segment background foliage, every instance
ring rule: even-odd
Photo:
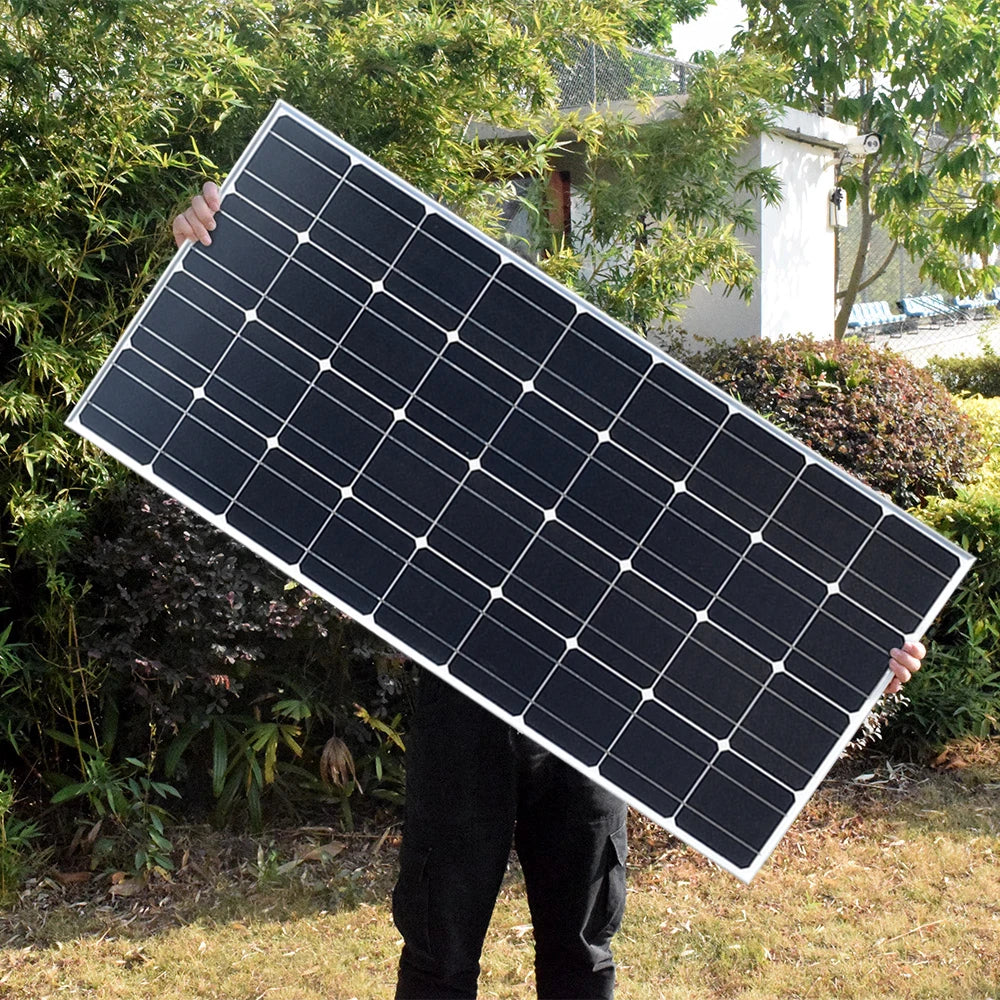
[[[29,795],[45,800],[55,789],[78,782],[96,820],[105,807],[126,827],[138,816],[143,842],[161,820],[139,767],[112,765],[96,735],[110,702],[101,688],[103,665],[88,658],[79,646],[77,604],[90,585],[68,565],[68,556],[85,534],[89,503],[123,474],[62,428],[67,406],[94,372],[125,316],[134,309],[169,249],[164,222],[193,175],[211,167],[201,146],[242,98],[258,98],[277,81],[274,73],[246,56],[236,42],[183,4],[52,2],[0,3],[0,328],[0,585],[0,631],[5,627],[3,725],[0,753]]]
[[[926,666],[906,688],[906,699],[886,727],[886,737],[900,747],[937,749],[951,741],[969,737],[987,739],[1000,735],[1000,399],[976,397],[958,403],[977,424],[990,450],[975,482],[958,490],[956,496],[933,498],[917,515],[972,554],[976,561],[957,594],[951,599],[931,633]]]
[[[657,269],[664,290],[641,314],[634,308],[646,264],[635,254],[615,275],[637,323],[671,308],[700,273],[749,281],[746,257],[719,269],[714,260],[738,254],[725,214],[769,181],[748,176],[738,199],[717,183],[700,203],[666,193],[733,166],[732,150],[768,117],[757,101],[765,78],[758,64],[747,74],[750,99],[740,97],[740,66],[730,62],[707,79],[694,103],[703,119],[717,105],[718,129],[699,138],[697,115],[655,149],[643,149],[623,123],[558,113],[555,67],[573,60],[583,43],[614,47],[628,39],[663,43],[671,23],[705,6],[701,0],[555,0],[473,3],[232,0],[210,7],[125,0],[9,0],[0,3],[0,511],[0,758],[27,796],[62,807],[48,817],[76,831],[93,864],[108,863],[115,835],[124,836],[136,868],[168,867],[170,815],[181,789],[184,807],[259,826],[267,810],[294,809],[297,796],[326,798],[349,823],[356,790],[391,799],[400,797],[400,714],[406,700],[405,681],[387,650],[299,589],[288,590],[268,571],[154,492],[134,485],[119,467],[63,429],[63,418],[172,253],[168,221],[207,175],[220,179],[277,97],[283,97],[489,232],[498,232],[512,179],[541,176],[569,133],[621,174],[676,144],[683,146],[644,213],[671,214],[688,247],[669,242]],[[482,144],[471,126],[480,121],[523,134],[523,142]],[[552,257],[552,267],[571,280],[582,262]],[[698,244],[700,212],[713,236]],[[607,236],[631,240],[635,230],[625,226]]]
[[[537,4],[303,3],[276,6],[261,0],[233,0],[213,7],[90,0],[20,0],[0,4],[0,427],[0,672],[4,685],[0,756],[41,802],[53,793],[94,817],[99,802],[115,802],[107,821],[158,833],[160,787],[168,761],[175,781],[207,781],[217,808],[259,820],[262,792],[297,765],[302,736],[344,710],[333,691],[283,697],[277,685],[286,652],[321,670],[315,651],[321,615],[308,598],[301,607],[258,567],[252,568],[161,507],[153,496],[120,491],[122,470],[63,429],[63,418],[172,252],[168,221],[206,176],[217,176],[235,157],[277,96],[283,96],[487,228],[496,226],[504,180],[540,171],[558,140],[538,121],[554,107],[553,63],[585,41],[613,44],[625,36],[623,4],[549,0]],[[358,729],[356,770],[341,775],[356,787],[366,762],[393,787],[392,723],[371,703]],[[538,135],[536,142],[484,148],[466,134],[470,121],[483,119]],[[139,543],[163,554],[162,539],[182,541],[200,562],[141,562]],[[239,606],[219,609],[218,595],[232,594]],[[264,619],[245,608],[259,599]],[[106,534],[116,517],[116,542]]]
[[[589,209],[570,243],[545,230],[545,201],[535,195],[545,268],[641,331],[671,317],[696,281],[721,281],[744,293],[752,283],[753,264],[735,235],[753,200],[779,197],[771,172],[741,168],[738,152],[747,138],[770,126],[773,89],[786,83],[782,68],[747,51],[741,59],[707,60],[680,115],[641,133],[619,119],[559,115],[553,67],[590,42],[606,45],[643,37],[662,43],[669,23],[701,7],[701,1],[636,4],[619,0],[497,0],[487,3],[229,0],[206,10],[169,0],[151,7],[132,0],[0,0],[0,499],[0,892],[8,885],[39,829],[12,814],[19,793],[96,864],[168,869],[173,809],[256,826],[303,807],[329,806],[349,825],[362,787],[370,800],[399,801],[408,674],[388,649],[298,587],[290,588],[260,563],[63,430],[63,418],[172,252],[168,222],[206,175],[220,177],[277,97],[284,97],[488,231],[497,232],[513,179],[540,177],[569,134],[588,154],[592,172],[583,194]],[[977,461],[976,435],[937,387],[889,355],[798,342],[719,349],[703,363],[708,376],[904,503],[915,503],[968,478]],[[526,135],[524,143],[481,144],[470,125],[482,121]]]
[[[1000,356],[989,345],[985,345],[982,355],[975,357],[962,356],[945,358],[939,357],[930,359],[927,364],[928,369],[942,385],[955,395],[993,397],[1000,397]]]
[[[918,0],[841,0],[835,3],[816,3],[809,0],[744,0],[749,26],[739,42],[756,46],[792,68],[788,102],[857,126],[859,133],[878,133],[882,146],[876,154],[842,161],[840,183],[845,188],[860,235],[854,260],[843,263],[849,277],[841,290],[836,336],[844,337],[850,310],[859,293],[883,271],[899,248],[921,263],[921,273],[955,295],[993,288],[1000,274],[988,261],[1000,239],[996,141],[1000,134],[1000,34],[996,31],[1000,10],[997,0],[955,0],[931,5]],[[887,256],[869,260],[871,230],[876,220],[894,240]]]

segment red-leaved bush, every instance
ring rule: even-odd
[[[956,486],[973,478],[985,458],[980,436],[972,422],[956,406],[951,396],[931,375],[892,351],[877,349],[861,341],[821,342],[802,337],[779,341],[751,340],[715,346],[689,362],[696,371],[825,457],[850,472],[903,507],[914,507],[933,495],[950,495]]]
[[[216,773],[216,798],[223,770],[231,771],[236,751],[231,741],[250,740],[242,750],[245,759],[282,725],[293,741],[276,740],[287,762],[301,764],[316,775],[323,746],[331,735],[344,736],[357,755],[364,756],[374,742],[373,725],[358,718],[359,704],[371,719],[394,719],[409,700],[409,673],[401,655],[305,588],[290,583],[258,557],[149,485],[134,482],[91,515],[92,534],[80,544],[80,570],[90,585],[78,608],[80,646],[101,679],[99,695],[105,730],[115,732],[114,758],[154,753],[186,794],[207,804],[206,776]],[[226,767],[220,761],[222,735],[231,735]],[[272,762],[280,771],[282,756]]]

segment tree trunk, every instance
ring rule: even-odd
[[[858,207],[860,214],[860,232],[857,252],[851,268],[847,283],[840,297],[840,306],[836,316],[834,335],[837,341],[842,340],[846,333],[851,310],[859,292],[868,255],[874,219],[871,207],[871,183],[868,165],[866,163],[858,188]]]

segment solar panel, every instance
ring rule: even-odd
[[[277,104],[227,179],[212,247],[189,244],[179,252],[70,416],[70,425],[174,497],[739,877],[749,882],[869,711],[887,680],[887,650],[924,630],[972,562],[966,554],[286,104]]]

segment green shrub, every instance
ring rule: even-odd
[[[967,394],[988,397],[1000,397],[1000,356],[988,347],[980,356],[972,357],[932,358],[927,363],[927,368],[948,391],[956,395]]]
[[[972,396],[956,399],[958,407],[972,419],[980,432],[986,451],[986,457],[976,476],[974,483],[970,488],[976,492],[1000,497],[1000,398],[987,398],[980,396]]]
[[[95,825],[84,815],[77,821],[90,829],[82,842],[90,845],[91,867],[110,862],[116,868],[131,862],[134,871],[147,873],[154,871],[164,874],[175,869],[170,857],[173,845],[166,835],[166,824],[173,818],[162,803],[169,797],[180,798],[180,793],[171,785],[151,779],[152,760],[144,762],[130,756],[121,766],[111,765],[101,749],[67,737],[63,738],[84,756],[85,781],[64,784],[52,798],[52,805],[87,802],[92,817],[98,817]]]
[[[965,735],[983,738],[1000,734],[1000,399],[975,398],[960,400],[959,405],[977,424],[990,451],[975,483],[960,490],[955,498],[935,498],[914,514],[970,552],[977,561],[931,630],[926,663],[905,689],[906,698],[885,726],[885,737],[898,745],[922,746],[936,749]]]
[[[905,507],[919,505],[932,495],[952,494],[957,486],[973,477],[984,457],[979,432],[943,387],[900,355],[855,341],[820,343],[806,337],[780,341],[752,340],[714,346],[690,362],[698,372],[818,452]]]
[[[919,673],[906,685],[906,699],[884,728],[887,739],[894,743],[938,748],[965,735],[983,738],[1000,735],[1000,498],[979,490],[964,491],[956,498],[935,500],[916,513],[927,523],[975,555],[976,563],[931,630],[926,661]]]
[[[6,770],[0,770],[0,904],[7,904],[15,898],[25,875],[39,859],[38,852],[34,844],[41,833],[35,822],[23,820],[14,815],[16,796],[13,778]]]

